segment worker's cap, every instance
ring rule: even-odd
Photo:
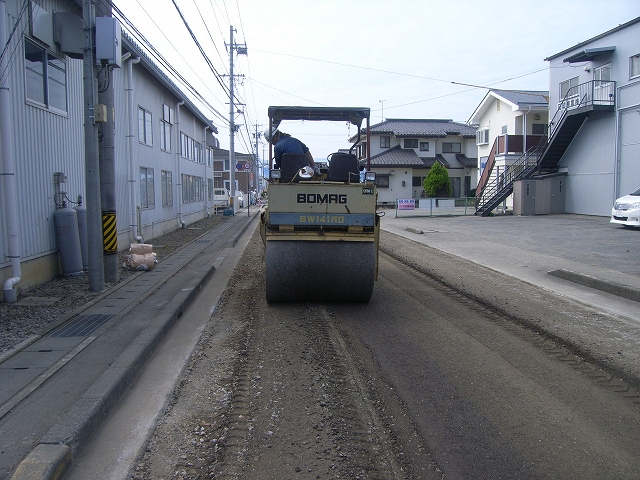
[[[271,142],[272,138],[275,136],[278,131],[277,127],[272,127],[272,129],[270,131],[269,129],[265,130],[264,135],[265,139],[269,142]]]

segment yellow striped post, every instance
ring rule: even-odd
[[[102,215],[103,229],[103,236],[104,254],[113,254],[117,253],[117,230],[116,211],[104,211]]]

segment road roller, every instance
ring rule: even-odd
[[[283,120],[328,121],[350,122],[358,128],[358,139],[349,150],[342,150],[329,156],[328,169],[311,169],[305,155],[284,153],[278,167],[274,168],[273,147],[270,143],[269,163],[268,202],[260,216],[260,233],[266,249],[266,298],[268,302],[368,302],[371,298],[378,271],[378,257],[380,217],[376,212],[377,194],[375,183],[375,173],[370,171],[369,126],[370,108],[357,108],[271,106],[269,110],[269,132],[274,132]],[[359,143],[363,134],[367,136],[366,153],[359,159],[353,150]]]

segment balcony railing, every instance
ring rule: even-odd
[[[550,137],[561,122],[559,120],[566,112],[575,109],[592,106],[609,106],[613,107],[615,104],[615,81],[593,80],[570,88],[565,96],[557,105],[558,109],[550,123]]]
[[[525,152],[524,143],[524,137],[521,135],[505,135],[497,136],[498,141],[496,154],[500,155],[505,154],[521,154]],[[546,135],[526,135],[526,149],[546,143]]]

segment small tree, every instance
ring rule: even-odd
[[[452,193],[452,188],[447,169],[439,162],[435,162],[434,164],[425,178],[423,184],[424,189],[428,197],[450,197]]]

